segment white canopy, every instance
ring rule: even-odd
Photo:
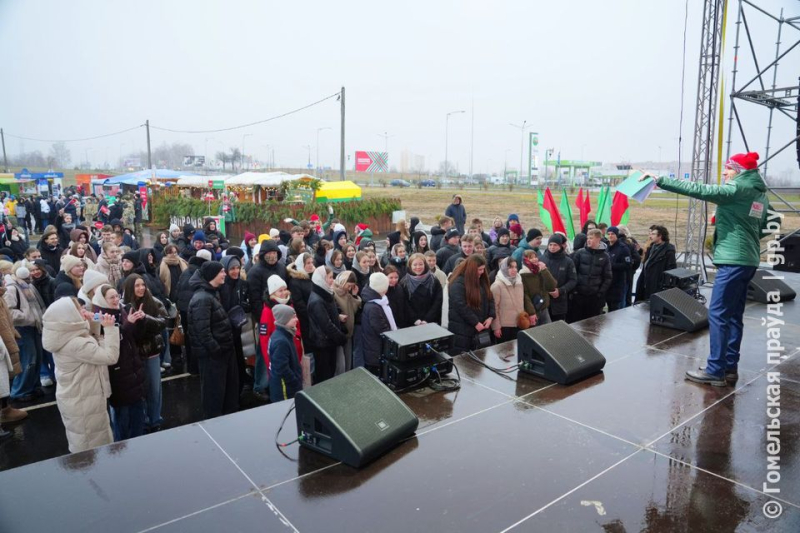
[[[285,181],[295,179],[291,175],[284,172],[272,172],[268,173],[254,172],[245,172],[229,179],[225,184],[229,186],[257,186],[272,187],[277,186]]]
[[[223,181],[227,183],[231,176],[232,175],[206,175],[204,176],[192,175],[180,176],[177,180],[176,185],[180,187],[193,187],[208,188],[208,181]]]

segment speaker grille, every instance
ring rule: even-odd
[[[564,358],[559,356],[558,361],[568,375],[583,369],[584,365],[597,350],[589,342],[563,321],[558,321],[553,323],[529,329],[524,332],[537,342],[548,354],[565,354]]]
[[[704,305],[688,294],[680,289],[673,288],[668,290],[657,293],[653,296],[659,298],[669,305],[675,308],[677,312],[693,320],[704,319],[707,315],[707,311]]]
[[[771,292],[778,292],[780,295],[780,302],[786,302],[792,300],[796,297],[796,293],[793,289],[780,279],[773,279],[776,275],[774,271],[761,270],[757,270],[748,287],[748,298],[761,303],[768,303],[767,298],[767,294]]]
[[[343,433],[349,436],[358,449],[362,450],[378,440],[387,431],[396,429],[402,424],[408,421],[409,415],[414,416],[410,409],[373,376],[364,369],[355,369],[303,391],[316,404],[324,407],[331,420],[335,421]]]

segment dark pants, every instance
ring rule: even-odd
[[[320,383],[335,376],[336,362],[336,354],[337,350],[335,346],[332,347],[316,347],[312,350],[315,358],[315,364],[314,383]]]
[[[186,352],[186,364],[187,372],[195,375],[199,374],[199,367],[197,359],[192,353],[191,344],[188,337],[189,333],[188,320],[188,312],[181,312],[180,314],[182,327],[185,335],[184,347]]]
[[[493,337],[496,345],[498,344],[514,340],[516,340],[519,328],[513,327],[501,327],[501,337],[497,338],[493,332]]]
[[[576,294],[570,306],[574,309],[573,321],[578,321],[600,315],[605,304],[605,299],[599,295],[586,295]]]
[[[140,399],[130,405],[111,407],[111,417],[115,443],[116,442],[144,435],[145,417],[145,399]]]
[[[206,357],[199,360],[201,383],[201,395],[204,417],[207,419],[236,412],[239,408],[239,383],[238,370],[235,360],[235,353],[227,353],[220,357]]]
[[[551,313],[550,316],[552,322],[560,321],[566,321],[567,319],[567,315],[566,313],[562,314],[555,314]]]

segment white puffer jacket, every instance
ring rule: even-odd
[[[89,323],[83,319],[72,298],[65,297],[56,301],[48,308],[43,317],[43,347],[53,354],[57,381],[56,400],[66,431],[70,452],[77,452],[112,443],[113,438],[105,400],[111,395],[108,371],[108,366],[116,363],[119,357],[120,335],[118,327],[106,328],[103,341],[99,343],[90,333]]]

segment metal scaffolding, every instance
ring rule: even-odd
[[[722,32],[726,0],[705,0],[702,26],[697,98],[693,144],[692,170],[690,180],[694,182],[709,183],[712,169],[714,126],[716,116],[722,40]],[[683,257],[683,267],[701,271],[704,279],[707,279],[705,268],[704,245],[707,221],[707,210],[705,202],[690,198],[685,249]]]

